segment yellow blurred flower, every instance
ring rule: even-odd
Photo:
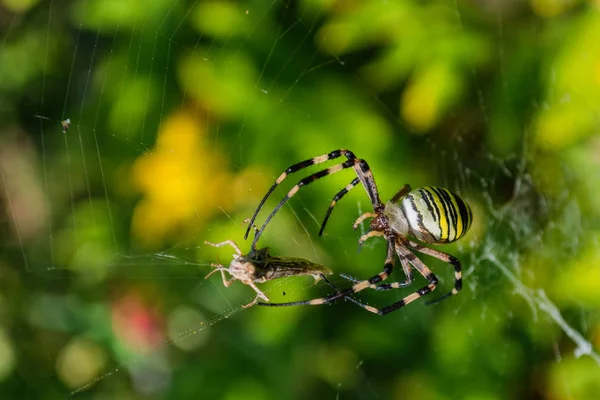
[[[166,118],[161,126],[155,147],[147,154],[138,159],[133,165],[132,174],[133,183],[143,196],[136,206],[133,217],[131,230],[135,240],[144,247],[154,248],[169,239],[195,231],[207,218],[223,209],[228,209],[232,203],[227,192],[230,176],[225,167],[224,157],[213,148],[208,148],[205,143],[205,121],[185,111],[179,111]]]
[[[597,111],[600,106],[600,45],[600,14],[592,12],[587,15],[583,15],[565,40],[556,57],[549,62],[547,75],[545,79],[544,86],[548,88],[544,104],[535,121],[535,137],[537,145],[545,150],[556,151],[578,142],[596,133],[597,129]]]
[[[580,106],[582,105],[577,102],[557,105],[546,111],[541,112],[537,119],[536,130],[536,137],[538,145],[545,150],[552,150],[556,151],[573,144],[589,135],[596,123],[594,115]]]
[[[564,13],[572,8],[580,2],[576,0],[531,0],[531,6],[533,11],[539,16],[549,18],[558,16]]]
[[[600,284],[600,269],[597,268],[600,262],[600,250],[594,244],[593,239],[589,246],[585,249],[570,263],[561,268],[561,273],[556,276],[553,287],[553,298],[558,299],[562,302],[574,306],[579,306],[583,305],[593,307],[600,307],[600,293],[597,288]]]
[[[597,398],[600,391],[600,379],[598,379],[598,366],[592,358],[588,357],[583,357],[577,358],[569,357],[563,359],[558,363],[551,364],[546,377],[546,385],[544,398],[552,400],[591,399]]]
[[[450,66],[442,64],[428,66],[417,71],[409,83],[408,87],[403,93],[401,105],[401,116],[414,127],[420,131],[424,132],[433,128],[444,115],[450,105],[458,97],[462,94],[463,88],[461,77],[453,71]]]

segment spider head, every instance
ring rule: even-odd
[[[370,229],[373,231],[385,231],[389,229],[389,219],[386,215],[381,212],[378,212],[376,216],[370,221]]]

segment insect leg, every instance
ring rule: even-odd
[[[243,254],[237,245],[233,240],[226,240],[226,241],[219,243],[216,244],[211,242],[205,241],[204,243],[213,247],[221,247],[227,245],[231,246],[239,256]]]

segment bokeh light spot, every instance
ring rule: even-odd
[[[89,383],[98,376],[100,372],[106,364],[106,357],[102,349],[95,343],[83,337],[75,337],[65,346],[61,350],[57,358],[56,365],[56,370],[57,374],[61,380],[68,388],[73,389],[79,388]]]
[[[6,378],[10,374],[13,369],[15,365],[15,353],[12,342],[3,329],[0,329],[0,381]]]

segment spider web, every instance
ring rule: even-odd
[[[597,311],[571,293],[565,294],[550,276],[574,277],[561,269],[562,264],[583,275],[571,260],[593,261],[599,247],[585,216],[594,193],[580,193],[581,181],[590,187],[599,182],[595,173],[583,179],[577,169],[594,167],[577,161],[577,149],[558,161],[538,156],[532,127],[506,126],[495,125],[522,87],[505,52],[515,37],[506,37],[505,20],[514,23],[514,16],[504,9],[485,9],[483,15],[495,22],[494,36],[482,39],[474,32],[471,6],[456,3],[436,5],[440,19],[453,28],[459,45],[437,51],[474,52],[499,61],[500,83],[485,75],[484,62],[464,66],[460,74],[438,65],[425,70],[434,85],[454,80],[474,82],[474,86],[445,87],[444,95],[476,99],[476,117],[456,106],[446,113],[445,131],[424,135],[435,115],[405,106],[398,119],[398,100],[403,94],[419,105],[418,86],[404,80],[413,64],[394,74],[381,73],[412,44],[393,50],[369,28],[385,22],[385,5],[372,5],[355,14],[339,4],[279,1],[238,3],[167,0],[140,3],[84,0],[67,4],[52,1],[9,12],[3,20],[2,60],[5,65],[25,54],[34,62],[2,80],[3,93],[13,94],[25,86],[16,103],[1,97],[0,111],[8,122],[0,145],[2,196],[5,212],[0,276],[4,282],[0,304],[22,297],[9,317],[14,327],[0,330],[0,348],[4,353],[0,377],[10,389],[16,380],[32,383],[41,378],[34,372],[16,375],[15,348],[50,346],[51,358],[29,353],[25,361],[58,378],[48,386],[52,392],[71,395],[196,397],[200,388],[189,389],[190,375],[197,378],[206,397],[284,397],[328,393],[323,397],[386,398],[402,389],[406,396],[458,396],[479,362],[488,365],[471,393],[489,393],[524,376],[523,394],[579,391],[567,378],[552,385],[544,382],[586,366],[597,377],[600,358],[593,343],[599,335]],[[349,148],[370,163],[384,200],[407,181],[415,187],[434,184],[456,190],[474,206],[476,219],[470,235],[444,251],[457,255],[463,263],[465,291],[436,308],[417,304],[380,320],[344,301],[330,307],[276,309],[242,308],[255,294],[239,283],[225,289],[218,278],[203,280],[217,258],[227,263],[231,250],[215,251],[202,243],[233,239],[246,251],[242,225],[273,181],[289,164],[339,148]],[[334,193],[352,180],[351,173],[340,173],[302,190],[274,219],[261,240],[282,255],[300,256],[360,278],[379,272],[385,246],[375,238],[356,253],[357,234],[349,226],[370,205],[359,187],[338,205],[322,239],[317,236],[321,216]],[[329,291],[306,280],[285,278],[261,286],[274,302],[312,298]],[[415,284],[405,291],[359,294],[358,300],[384,306],[416,289]],[[532,116],[553,104],[549,95],[534,93],[524,106]],[[452,285],[450,270],[442,263],[428,260],[445,290]],[[304,174],[287,179],[264,210],[268,210]],[[412,356],[416,344],[428,350],[429,369]],[[253,371],[226,383],[221,376],[244,366]],[[405,19],[424,11],[415,4],[399,12]],[[561,179],[549,185],[544,167]],[[493,90],[501,91],[502,105],[494,104]],[[332,282],[344,287],[347,283],[336,275]],[[32,336],[21,339],[15,333],[20,329]],[[496,132],[513,129],[506,140]],[[467,359],[460,368],[451,367],[459,359]],[[432,374],[441,375],[427,390]],[[265,377],[281,371],[279,380]],[[484,381],[501,375],[497,383]],[[480,348],[488,358],[473,353]]]

